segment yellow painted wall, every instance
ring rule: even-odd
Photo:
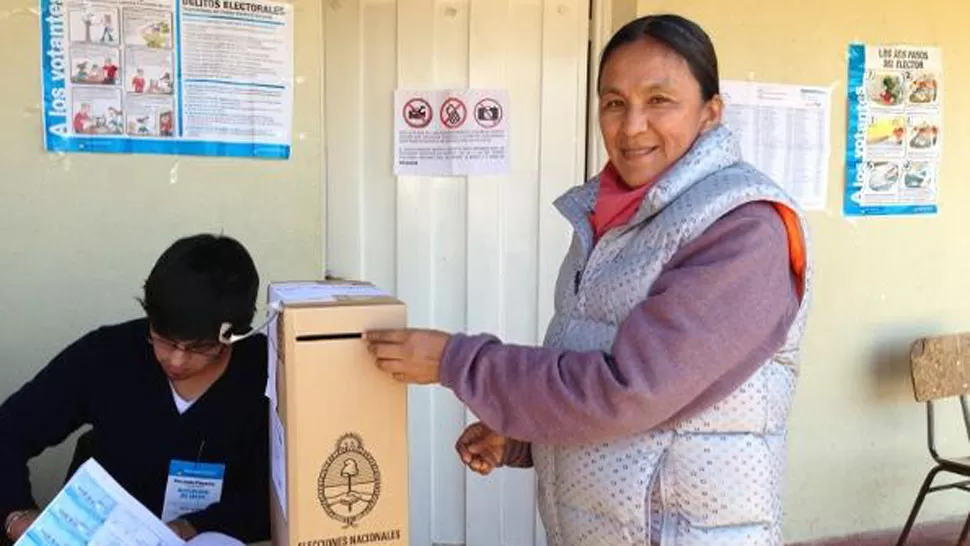
[[[291,160],[282,162],[152,156],[53,155],[43,152],[41,127],[40,42],[36,0],[1,0],[0,5],[0,48],[4,67],[0,93],[0,328],[0,400],[4,399],[68,343],[98,325],[135,317],[141,312],[135,300],[154,260],[174,238],[201,231],[223,231],[240,239],[251,250],[263,280],[319,276],[323,264],[322,235],[323,162],[321,110],[322,20],[320,0],[299,0],[296,13],[295,96],[294,146]],[[40,458],[34,465],[35,493],[48,499],[62,479],[70,449],[58,449]]]
[[[970,119],[970,73],[964,67],[970,56],[970,43],[965,24],[970,18],[970,4],[956,0],[842,2],[835,0],[796,2],[773,0],[639,0],[638,13],[676,12],[696,20],[711,34],[717,48],[723,78],[835,86],[829,195],[827,211],[810,213],[817,267],[815,303],[805,346],[803,369],[790,432],[786,535],[790,541],[871,529],[901,527],[929,463],[925,445],[925,420],[922,407],[913,402],[908,374],[907,345],[920,335],[970,329],[970,254],[966,237],[970,229],[970,167],[962,160],[970,150],[970,135],[960,123]],[[944,54],[944,161],[941,177],[941,213],[935,218],[896,217],[850,220],[841,216],[843,173],[847,46],[851,41],[939,45]],[[958,493],[941,493],[923,508],[927,519],[966,514],[966,498]],[[953,419],[945,427],[949,447],[967,452],[966,437]]]

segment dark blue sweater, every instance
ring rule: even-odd
[[[175,406],[170,386],[148,342],[148,322],[143,319],[96,329],[68,347],[0,407],[0,524],[12,510],[34,508],[27,461],[89,424],[91,429],[79,446],[72,468],[89,456],[94,458],[129,492],[155,514],[161,516],[170,460],[179,460],[226,464],[226,475],[220,502],[201,512],[185,516],[199,532],[218,531],[248,542],[265,540],[269,538],[268,402],[264,395],[266,380],[266,337],[258,335],[235,344],[227,371],[181,416]]]

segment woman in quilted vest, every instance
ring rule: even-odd
[[[500,466],[536,468],[540,514],[551,546],[688,545],[781,545],[785,439],[809,297],[811,271],[807,254],[806,225],[791,198],[773,181],[742,160],[736,139],[723,124],[716,53],[707,34],[693,22],[672,14],[639,18],[619,30],[603,51],[598,83],[600,128],[610,160],[598,176],[560,197],[555,205],[574,227],[574,237],[555,286],[555,313],[541,347],[511,345],[490,334],[453,334],[424,330],[381,331],[367,334],[379,367],[402,382],[446,385],[482,420],[466,430],[456,445],[463,462],[483,475]]]

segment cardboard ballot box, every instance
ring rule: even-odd
[[[368,284],[339,282],[274,283],[269,290],[270,306],[279,311],[269,331],[269,380],[266,392],[271,401],[272,532],[274,546],[295,546],[408,545],[408,504],[407,387],[378,370],[362,336],[367,330],[405,327],[406,305]]]

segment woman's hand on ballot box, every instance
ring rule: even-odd
[[[395,380],[406,383],[427,385],[439,383],[439,370],[444,351],[451,337],[449,334],[440,331],[416,329],[401,329],[399,330],[383,330],[366,332],[365,336],[369,351],[375,356],[377,366],[383,371],[391,375]]]

